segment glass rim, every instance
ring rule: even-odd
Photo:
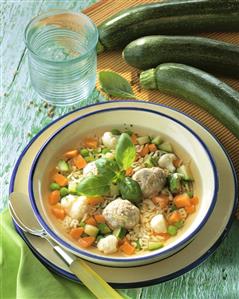
[[[54,9],[36,16],[30,20],[26,27],[24,31],[24,42],[26,46],[28,51],[39,59],[46,62],[54,64],[61,64],[75,62],[79,61],[85,58],[96,46],[98,41],[99,35],[97,27],[93,21],[85,14],[80,12],[76,12],[68,10],[60,9]],[[85,54],[63,61],[56,61],[49,59],[47,59],[41,56],[34,51],[30,45],[27,39],[27,37],[29,30],[30,26],[38,19],[42,19],[43,17],[47,17],[47,16],[60,14],[62,13],[66,13],[78,15],[87,19],[89,23],[93,26],[93,30],[95,31],[95,39],[93,44]]]

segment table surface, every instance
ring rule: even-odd
[[[23,40],[24,29],[31,18],[42,12],[55,8],[62,8],[79,11],[89,6],[96,1],[92,0],[53,1],[49,0],[37,0],[31,1],[19,0],[8,0],[4,1],[0,0],[1,28],[1,33],[0,37],[1,49],[0,59],[1,67],[1,109],[2,107],[1,124],[1,183],[2,199],[0,202],[0,210],[2,210],[7,206],[9,182],[12,170],[16,160],[25,146],[35,134],[54,119],[67,112],[79,107],[82,103],[73,107],[59,108],[49,111],[49,108],[44,107],[44,103],[37,95],[31,86],[28,73],[28,68],[26,54],[26,49]],[[227,299],[239,298],[239,222],[235,220],[228,235],[216,252],[202,264],[195,269],[173,280],[154,286],[142,288],[124,290],[124,292],[133,298],[147,299],[152,298],[164,299],[171,298],[198,298],[229,298]],[[103,100],[96,89],[88,100],[91,103]]]

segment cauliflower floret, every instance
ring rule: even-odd
[[[94,161],[89,163],[83,168],[83,174],[84,176],[91,175],[97,175],[98,173],[97,167],[95,162]]]
[[[163,188],[165,186],[166,182],[167,173],[162,169],[158,167],[154,167],[150,168],[143,168],[135,172],[133,176],[132,175],[132,179],[138,182],[142,191],[144,198],[149,198],[153,196],[158,194]]]
[[[102,141],[104,145],[105,146],[111,149],[114,149],[116,146],[119,136],[116,136],[114,135],[110,132],[105,132],[102,137]]]
[[[126,229],[130,229],[134,227],[135,225],[139,223],[140,215],[139,209],[135,206],[129,201],[128,200],[124,200],[121,198],[117,198],[111,202],[104,208],[103,213],[104,216],[109,226],[113,229],[120,227],[125,227]]]
[[[78,196],[70,194],[66,196],[61,199],[61,206],[67,210],[68,211],[71,207],[73,203],[78,197]]]
[[[97,245],[97,248],[101,251],[106,254],[110,254],[116,252],[117,250],[118,239],[113,235],[108,235],[108,236],[101,239],[99,241]]]
[[[167,231],[166,221],[165,220],[163,215],[161,214],[159,214],[155,216],[151,219],[150,225],[153,231],[157,233],[166,233]]]
[[[175,167],[172,162],[178,158],[173,154],[165,154],[161,156],[158,162],[159,167],[164,168],[166,168],[170,172],[174,172],[176,168]]]
[[[87,200],[86,196],[67,195],[67,196],[61,199],[61,206],[66,209],[67,213],[71,218],[81,220],[86,212],[88,207]]]

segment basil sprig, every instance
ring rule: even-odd
[[[99,82],[101,87],[104,92],[110,96],[121,98],[139,99],[135,96],[133,91],[128,81],[123,77],[117,73],[112,71],[100,71],[99,74]]]
[[[132,179],[125,176],[125,170],[129,168],[132,164],[135,159],[136,155],[136,150],[128,134],[122,133],[119,138],[116,146],[116,150],[115,159],[117,160],[112,160],[104,158],[97,159],[95,162],[97,169],[98,175],[91,175],[83,178],[77,186],[77,193],[81,195],[92,196],[98,196],[107,194],[110,190],[110,186],[113,182],[119,185],[119,189],[123,199],[127,199],[137,204],[142,200],[142,192],[140,187],[138,183]]]
[[[122,133],[119,138],[116,148],[116,160],[120,168],[124,170],[128,169],[132,164],[135,159],[136,155],[136,151],[135,147],[132,142],[131,139],[127,133]]]

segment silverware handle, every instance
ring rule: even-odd
[[[90,267],[87,264],[87,263],[80,259],[72,257],[69,253],[67,253],[64,249],[57,245],[56,244],[53,248],[57,253],[65,262],[69,267],[70,269],[80,280],[97,298],[102,299],[110,298],[111,299],[123,299],[123,297],[116,291],[99,275]]]
[[[56,245],[53,247],[57,254],[63,259],[65,263],[69,266],[72,264],[75,259],[76,258],[74,258],[62,248],[60,246]]]

